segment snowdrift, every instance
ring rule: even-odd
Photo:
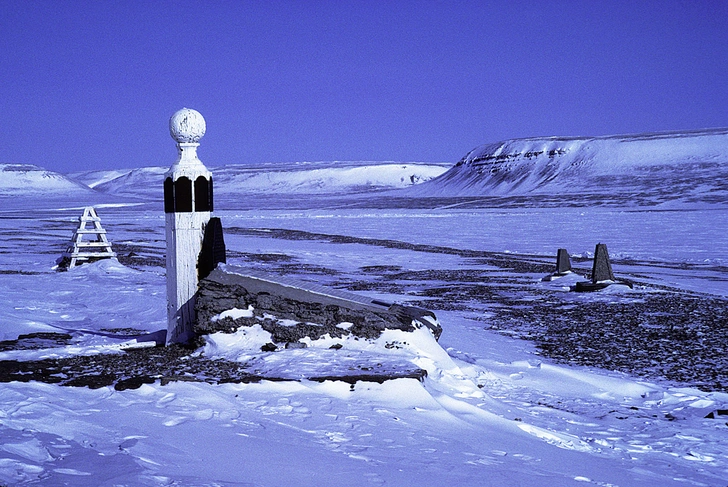
[[[726,199],[726,188],[722,182],[728,174],[728,128],[698,131],[574,138],[552,137],[517,139],[480,146],[471,151],[451,169],[438,178],[410,190],[410,194],[425,196],[495,196],[537,194],[631,194],[645,197],[646,193],[658,200],[668,198],[700,199],[709,198]]]

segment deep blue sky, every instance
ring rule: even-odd
[[[182,106],[198,109],[208,122],[199,155],[208,166],[285,161],[349,160],[456,161],[475,146],[504,139],[544,135],[601,135],[728,126],[728,1],[673,0],[557,1],[313,1],[69,1],[0,0],[0,136],[3,142],[0,163],[33,163],[59,172],[172,164],[177,154],[167,126],[169,117]]]

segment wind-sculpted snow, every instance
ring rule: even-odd
[[[124,351],[135,337],[165,329],[164,220],[161,204],[139,202],[120,204],[117,196],[98,193],[108,201],[97,208],[120,260],[100,261],[60,273],[51,269],[74,231],[81,211],[76,202],[27,211],[28,198],[7,198],[0,212],[0,324],[0,375],[11,381],[0,383],[0,485],[279,486],[526,486],[724,486],[728,470],[726,333],[720,327],[726,320],[728,228],[725,208],[665,211],[594,208],[464,208],[460,206],[382,209],[377,198],[357,197],[332,206],[331,199],[303,198],[323,205],[291,210],[291,198],[254,198],[215,209],[224,222],[228,264],[311,282],[387,302],[398,301],[434,309],[444,328],[439,344],[426,330],[408,334],[396,331],[371,340],[341,340],[331,335],[308,341],[306,347],[270,352],[261,350],[273,337],[261,327],[210,336],[205,348],[178,351],[173,376],[166,371],[175,354],[173,346]],[[423,381],[405,378],[383,382],[327,380],[244,381],[241,366],[277,371],[336,374],[361,352],[380,360],[404,360],[428,372]],[[570,293],[567,278],[543,283],[539,278],[552,271],[555,249],[568,248],[579,276],[588,273],[590,252],[598,241],[608,242],[616,276],[636,283],[632,290],[594,294]],[[225,307],[219,315],[249,312]]]
[[[723,202],[728,200],[728,187],[725,182],[728,171],[728,128],[698,131],[599,137],[568,138],[552,137],[518,139],[480,146],[470,152],[450,170],[438,178],[411,190],[410,194],[438,196],[503,196],[528,194],[547,195],[624,195],[626,204],[631,196],[640,204],[656,204],[669,200],[678,199],[688,202]]]

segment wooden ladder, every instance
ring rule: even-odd
[[[83,214],[79,219],[79,226],[73,236],[72,241],[67,250],[62,257],[62,261],[68,265],[64,266],[70,269],[83,262],[92,261],[108,258],[112,258],[117,255],[112,251],[111,244],[108,240],[106,235],[106,231],[101,225],[101,221],[93,207],[86,207]],[[93,223],[92,228],[87,228],[88,223]]]

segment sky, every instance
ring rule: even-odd
[[[538,136],[590,136],[728,127],[728,0],[501,1],[315,0],[223,1],[0,0],[0,136],[4,142],[0,163],[33,164],[59,172],[172,165],[177,153],[167,127],[170,116],[184,106],[200,111],[208,123],[198,154],[207,166],[304,161],[370,160],[383,161],[456,162],[477,145],[508,139]]]

